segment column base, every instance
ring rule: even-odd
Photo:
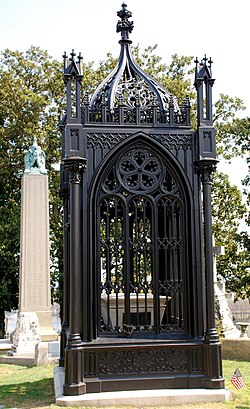
[[[70,346],[69,344],[65,350],[65,383],[63,389],[65,395],[80,395],[86,393],[86,383],[82,382],[83,379],[82,374],[82,366],[84,361],[83,356],[83,351],[79,350],[79,346]]]
[[[82,382],[81,382],[77,384],[71,384],[69,385],[65,384],[63,388],[64,395],[69,396],[73,396],[82,395],[86,393],[86,384]]]
[[[223,378],[219,379],[212,379],[206,378],[208,379],[204,379],[202,383],[203,383],[203,387],[207,389],[224,389],[225,385],[225,382]]]
[[[225,384],[222,374],[222,366],[221,345],[218,341],[210,344],[208,343],[204,345],[204,355],[205,377],[203,383],[204,387],[210,389],[223,389]]]

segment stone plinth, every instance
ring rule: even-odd
[[[17,352],[34,352],[35,344],[41,341],[52,341],[57,339],[57,334],[52,330],[52,324],[50,290],[50,270],[49,247],[49,223],[48,190],[48,176],[41,174],[34,174],[30,173],[23,176],[22,182],[21,223],[20,256],[19,313],[16,330],[13,339],[15,348]]]
[[[135,408],[147,406],[155,407],[156,406],[166,407],[187,404],[191,405],[192,404],[220,402],[228,401],[233,399],[233,393],[226,389],[171,389],[149,390],[139,390],[127,391],[109,392],[91,393],[79,396],[67,396],[63,395],[63,385],[65,380],[64,368],[60,367],[56,367],[54,370],[54,385],[56,404],[63,407],[73,407],[71,406],[101,408],[105,407],[109,408],[119,406],[126,407],[135,407]]]
[[[13,345],[12,349],[15,353],[22,354],[29,354],[34,352],[36,344],[41,341],[40,329],[38,317],[35,312],[20,312],[18,316],[16,327],[15,331],[13,335]]]
[[[245,337],[243,338],[237,338],[239,339],[231,338],[223,339],[222,342],[222,355],[223,359],[232,359],[239,360],[250,361],[250,339]]]

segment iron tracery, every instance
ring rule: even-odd
[[[64,273],[65,277],[64,318],[62,331],[60,364],[65,366],[64,394],[69,395],[120,389],[146,389],[150,383],[150,388],[189,387],[223,388],[224,383],[221,370],[220,344],[214,320],[211,221],[211,175],[216,164],[215,145],[215,132],[212,122],[212,85],[211,60],[196,61],[195,85],[197,92],[197,130],[192,130],[190,123],[190,104],[188,98],[181,104],[162,86],[147,74],[135,63],[131,52],[129,35],[133,30],[132,14],[123,2],[116,31],[121,33],[121,53],[116,68],[100,85],[91,98],[86,94],[81,101],[81,54],[77,59],[73,51],[69,60],[65,54],[64,79],[67,90],[67,112],[61,122],[63,157],[61,169],[61,194],[64,205]]]

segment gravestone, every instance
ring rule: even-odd
[[[37,144],[35,137],[33,144],[29,149],[25,156],[25,170],[22,178],[21,197],[21,226],[20,249],[19,302],[19,310],[16,328],[13,337],[13,350],[18,353],[22,354],[27,353],[35,353],[35,345],[39,342],[47,342],[56,340],[58,337],[52,328],[50,284],[49,229],[48,182],[47,172],[45,168],[45,154]]]
[[[228,301],[226,297],[226,292],[225,283],[222,277],[219,279],[217,275],[216,260],[217,256],[224,255],[224,246],[213,246],[213,263],[214,279],[215,299],[218,307],[217,310],[218,319],[222,322],[220,323],[223,336],[226,338],[238,338],[240,335],[240,331],[235,327],[233,320],[233,316],[229,306]]]

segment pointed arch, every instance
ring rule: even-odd
[[[190,250],[192,239],[191,219],[192,215],[192,203],[189,184],[184,172],[172,154],[141,131],[119,144],[103,161],[93,178],[90,197],[90,214],[92,214],[91,236],[93,245],[90,260],[91,273],[94,278],[95,303],[97,307],[95,319],[97,328],[97,335],[110,333],[117,334],[122,331],[165,333],[191,332],[186,305],[190,296],[188,289],[189,272],[191,271],[192,257]]]

